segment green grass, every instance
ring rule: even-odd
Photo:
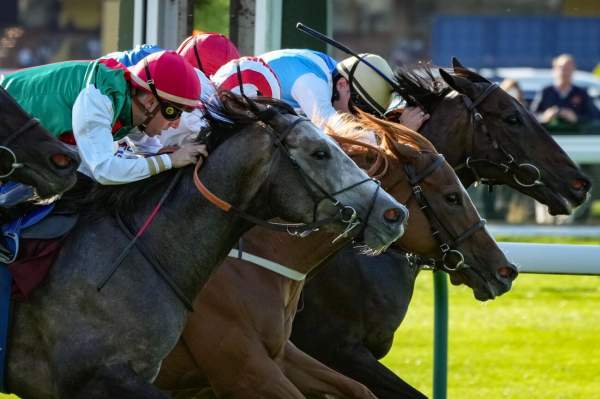
[[[519,399],[544,398],[585,399],[598,397],[600,390],[600,322],[600,277],[521,275],[516,281],[511,292],[489,303],[475,301],[469,288],[451,286],[450,301],[448,399],[502,398]],[[432,364],[433,306],[432,277],[430,273],[422,273],[418,279],[414,297],[405,322],[397,332],[393,348],[383,362],[412,384],[427,394],[432,395]]]
[[[557,399],[583,399],[599,397],[600,387],[600,323],[600,276],[559,276],[522,274],[515,282],[512,291],[493,301],[482,303],[475,300],[470,289],[463,286],[449,288],[449,340],[448,399],[502,398],[513,399],[548,398]],[[409,382],[428,395],[432,396],[433,320],[433,279],[430,273],[422,273],[418,278],[412,303],[405,321],[396,334],[393,348],[383,362]],[[516,237],[497,237],[504,241],[549,243],[600,244],[600,238]]]
[[[555,276],[522,274],[515,282],[512,291],[493,301],[483,303],[475,300],[470,289],[463,286],[449,288],[450,315],[448,393],[448,399],[504,398],[509,399],[587,399],[600,397],[600,276]],[[410,383],[431,397],[432,392],[433,324],[433,279],[431,273],[423,271],[418,278],[412,303],[405,321],[397,332],[392,350],[383,362]],[[544,237],[529,238],[513,237],[501,237],[505,241],[564,242],[576,244],[600,244],[600,238],[582,238],[572,239]],[[17,397],[0,395],[0,399]]]

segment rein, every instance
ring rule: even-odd
[[[304,185],[313,198],[316,198],[315,205],[315,215],[319,203],[326,198],[339,210],[338,215],[308,223],[275,223],[258,218],[240,209],[212,193],[201,181],[199,175],[200,164],[196,164],[193,176],[194,183],[199,192],[211,203],[225,212],[231,213],[254,224],[273,230],[287,233],[293,236],[306,237],[311,233],[319,230],[322,226],[338,222],[346,224],[346,229],[332,241],[336,243],[339,239],[348,237],[349,233],[362,223],[365,227],[381,185],[370,177],[353,184],[331,194],[303,170],[284,143],[285,137],[300,123],[311,121],[305,118],[299,118],[288,126],[281,134],[267,123],[275,116],[276,111],[269,107],[265,111],[256,112],[257,117],[269,127],[269,133],[274,137],[274,145],[283,153],[300,175]],[[341,204],[334,196],[350,190],[369,181],[375,182],[377,186],[373,195],[369,209],[363,223],[355,209],[350,206]],[[321,198],[315,196],[313,187],[321,193]]]
[[[470,114],[470,123],[473,128],[471,131],[472,140],[468,141],[467,157],[465,162],[457,166],[455,170],[459,175],[464,170],[468,171],[475,177],[475,181],[489,186],[491,191],[494,184],[494,179],[482,177],[477,169],[477,165],[488,165],[500,169],[503,174],[510,174],[515,182],[522,187],[532,187],[545,184],[541,180],[541,173],[538,167],[530,163],[516,163],[514,156],[507,151],[489,131],[484,121],[483,115],[478,111],[477,106],[481,104],[486,98],[500,87],[495,83],[488,86],[475,100],[471,100],[468,96],[462,95],[463,102]],[[473,132],[479,123],[481,125],[481,129],[491,142],[494,149],[501,152],[506,161],[501,162],[497,162],[484,158],[473,158],[472,152],[475,147],[476,134]],[[524,181],[519,178],[519,175],[529,176],[532,181]]]

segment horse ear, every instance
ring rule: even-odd
[[[415,160],[419,155],[419,151],[412,147],[408,145],[400,143],[386,135],[385,139],[387,146],[392,152],[400,161],[407,162],[411,162]]]
[[[486,83],[492,83],[482,76],[475,72],[462,65],[462,64],[456,57],[452,57],[452,66],[453,70],[456,75],[466,77],[471,81],[477,83],[481,82]]]
[[[475,83],[465,77],[461,75],[452,75],[444,70],[440,68],[439,71],[442,78],[451,88],[460,93],[472,97],[476,92]]]
[[[452,66],[455,72],[458,72],[455,70],[460,69],[466,69],[468,68],[464,67],[456,57],[452,57]]]

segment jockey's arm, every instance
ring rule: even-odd
[[[327,82],[312,73],[308,73],[299,77],[294,83],[291,90],[291,95],[298,103],[303,112],[310,118],[312,122],[319,126],[323,126],[336,112],[331,102],[332,90]]]
[[[101,184],[106,185],[123,184],[140,180],[170,169],[172,165],[169,155],[165,154],[144,158],[121,158],[116,156],[113,142],[112,129],[112,116],[115,114],[110,100],[91,84],[81,92],[75,102],[72,112],[72,119],[73,133],[76,140],[81,159],[80,171],[88,175]]]

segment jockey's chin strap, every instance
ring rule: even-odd
[[[160,104],[156,105],[153,110],[149,111],[144,105],[137,97],[137,95],[133,94],[132,98],[135,104],[144,111],[146,118],[143,122],[138,125],[137,126],[140,131],[145,132],[148,125],[160,110]]]

